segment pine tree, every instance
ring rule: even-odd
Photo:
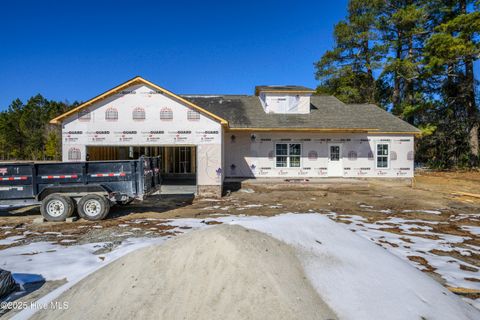
[[[51,119],[79,104],[75,103],[71,106],[66,103],[51,101],[46,99],[40,95],[36,95],[28,100],[25,105],[18,99],[12,102],[8,109],[0,113],[0,158],[4,160],[42,160],[47,159],[56,160],[60,160],[61,151],[60,128],[49,124]]]
[[[480,56],[480,43],[478,38],[480,31],[480,14],[478,10],[479,3],[472,0],[443,1],[431,0],[431,9],[435,14],[433,19],[439,24],[434,28],[434,33],[427,42],[426,46],[427,52],[425,58],[432,73],[437,79],[443,103],[450,108],[455,110],[459,117],[454,120],[465,122],[464,128],[469,142],[469,156],[470,166],[478,165],[479,157],[479,113],[475,93],[476,84],[474,74],[473,64]]]
[[[334,29],[335,47],[331,50],[327,51],[316,64],[316,78],[321,81],[317,92],[332,94],[347,103],[375,103],[377,94],[374,73],[380,66],[380,62],[385,51],[384,47],[379,43],[379,37],[376,27],[376,19],[384,1],[378,0],[353,0],[349,2],[347,19],[338,23]]]
[[[426,101],[423,91],[423,79],[424,74],[422,62],[424,41],[428,33],[426,29],[427,15],[424,4],[425,0],[387,0],[379,17],[382,40],[390,50],[384,68],[379,80],[391,87],[383,92],[388,95],[384,98],[385,103],[391,108],[392,112],[411,123],[415,124],[415,114],[425,107]]]

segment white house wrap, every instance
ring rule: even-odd
[[[413,177],[413,162],[414,136],[419,133],[417,129],[374,105],[347,105],[330,96],[312,96],[313,90],[297,86],[258,86],[254,96],[178,96],[140,77],[136,77],[109,91],[52,120],[52,123],[62,124],[63,161],[108,160],[135,158],[143,154],[161,156],[164,166],[161,173],[169,178],[188,177],[196,181],[198,193],[220,195],[224,180],[230,178],[280,177],[289,178],[328,177]]]

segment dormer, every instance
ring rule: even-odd
[[[259,97],[261,103],[263,108],[266,113],[285,114],[308,114],[310,111],[310,98],[314,90],[303,86],[285,85],[280,85],[276,86],[255,86],[255,95]]]

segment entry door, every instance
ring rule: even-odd
[[[328,176],[336,177],[344,175],[342,173],[343,170],[341,146],[340,144],[330,144],[329,147],[328,171]]]

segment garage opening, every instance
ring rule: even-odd
[[[113,146],[87,146],[87,161],[118,160],[138,159],[141,155],[148,156],[160,156],[162,165],[161,169],[162,183],[162,194],[173,194],[196,193],[196,177],[197,169],[196,165],[197,159],[197,148],[194,146],[129,146],[125,147]]]

